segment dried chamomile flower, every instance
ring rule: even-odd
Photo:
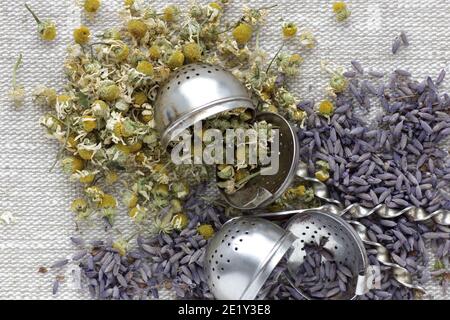
[[[86,115],[81,118],[81,121],[83,129],[87,132],[91,132],[97,128],[97,119],[93,116]]]
[[[74,41],[79,44],[82,45],[84,45],[88,43],[90,38],[90,31],[88,27],[84,26],[80,26],[80,27],[75,29],[73,32]]]
[[[280,53],[276,59],[276,63],[280,72],[290,77],[292,77],[298,74],[300,65],[303,63],[303,58],[298,54],[288,55],[290,54],[284,53]]]
[[[115,28],[111,28],[104,31],[102,37],[103,39],[120,40],[122,39],[121,33]]]
[[[328,118],[331,117],[334,111],[334,106],[332,102],[328,100],[324,100],[319,103],[317,108],[317,112],[321,115]]]
[[[148,98],[146,93],[141,91],[137,92],[134,92],[132,96],[133,103],[139,106],[141,106],[146,103],[148,102]]]
[[[172,5],[165,8],[163,14],[163,19],[167,22],[174,22],[179,14],[179,10],[177,6],[173,5]]]
[[[52,41],[56,38],[57,34],[56,24],[53,21],[49,20],[41,21],[36,14],[32,11],[30,7],[25,3],[25,5],[26,9],[30,12],[38,25],[38,32],[42,40],[48,41]]]
[[[156,45],[152,45],[149,49],[149,55],[150,59],[155,60],[156,60],[160,59],[161,55],[161,49]]]
[[[99,10],[101,3],[101,1],[99,0],[85,0],[83,5],[84,9],[87,13],[95,13]]]
[[[171,55],[167,62],[168,66],[172,69],[175,69],[180,67],[183,66],[185,59],[183,52],[179,51],[174,51]]]
[[[197,232],[205,239],[207,240],[211,238],[214,234],[215,232],[213,228],[210,224],[202,224],[204,225],[200,225],[197,229]]]
[[[348,8],[347,4],[345,2],[341,1],[336,1],[338,2],[334,2],[332,7],[333,9],[334,14],[335,13],[337,21],[341,22],[346,20],[346,19],[350,17],[351,13],[351,12]]]
[[[152,229],[151,232],[155,234],[164,233],[168,234],[172,232],[173,230],[173,226],[171,222],[173,215],[169,212],[162,215],[164,216],[161,217],[156,217],[152,226],[151,225]]]
[[[330,82],[330,86],[333,90],[335,93],[339,93],[344,92],[348,85],[348,80],[345,78],[343,74],[340,74],[336,73],[331,76]]]
[[[121,240],[114,241],[112,245],[112,248],[118,251],[118,253],[122,256],[126,256],[128,250],[129,244],[125,239],[119,239]]]
[[[198,44],[194,42],[192,42],[185,45],[184,44],[183,51],[184,57],[186,58],[188,62],[193,63],[191,62],[196,62],[200,60],[202,55],[202,50]]]
[[[139,40],[140,39],[144,37],[147,32],[148,28],[146,24],[142,21],[137,19],[133,19],[129,21],[128,24],[127,29],[128,27],[128,32],[135,38]]]
[[[10,92],[9,91],[9,95],[15,106],[18,107],[22,106],[25,96],[25,90],[23,86],[19,84],[17,84],[17,72],[21,66],[22,64],[22,54],[19,54],[19,56],[15,64],[14,63],[12,78],[12,88]]]
[[[120,96],[121,95],[121,91],[119,87],[114,82],[110,81],[105,81],[100,85],[99,92],[99,97],[104,100],[110,102],[117,100]]]
[[[77,172],[83,170],[84,166],[84,161],[81,159],[77,157],[72,156],[70,157],[64,158],[62,161],[62,165],[63,171],[69,174],[72,174]]]
[[[90,184],[94,182],[96,175],[99,172],[97,171],[82,170],[75,173],[71,176],[71,179],[75,181],[78,181],[83,184]]]
[[[330,177],[329,173],[330,169],[328,162],[321,160],[320,160],[316,162],[316,167],[318,170],[316,171],[315,176],[318,180],[322,182],[326,182]]]
[[[107,119],[109,117],[110,113],[110,108],[109,106],[105,101],[101,100],[97,100],[92,104],[91,108],[93,115],[96,117]]]
[[[117,201],[114,196],[113,196],[109,194],[104,194],[102,197],[99,205],[103,208],[115,208],[117,205]]]
[[[88,204],[86,200],[82,198],[74,199],[71,205],[71,209],[74,213],[78,213],[77,214],[86,212],[88,209]]]
[[[232,34],[234,38],[239,45],[243,45],[247,44],[250,40],[252,36],[253,32],[253,29],[249,24],[245,23],[241,23],[233,30]]]
[[[39,86],[39,87],[35,89],[33,95],[35,99],[35,103],[39,105],[40,106],[54,107],[56,105],[57,99],[57,93],[55,89],[46,87],[44,86]]]
[[[99,204],[102,200],[105,194],[100,187],[96,186],[91,186],[84,189],[85,193],[88,198],[95,203]]]
[[[189,218],[186,214],[182,213],[177,213],[179,214],[174,215],[171,222],[173,229],[178,230],[176,231],[181,231],[187,227],[189,223]]]
[[[300,45],[304,48],[308,49],[312,49],[315,47],[316,41],[314,36],[312,32],[308,30],[301,32],[300,36],[299,37],[300,41]]]
[[[297,33],[298,30],[297,25],[291,22],[287,22],[289,23],[284,23],[282,29],[282,33],[285,38],[293,38]]]
[[[130,52],[129,46],[127,44],[123,43],[119,43],[111,46],[111,53],[112,57],[116,59],[119,62],[123,62],[127,60]]]
[[[147,76],[152,76],[154,73],[154,69],[152,63],[151,63],[148,61],[139,61],[139,62],[136,68],[137,71]]]
[[[329,173],[321,170],[320,170],[315,173],[315,176],[319,181],[324,182],[325,182],[330,178]]]

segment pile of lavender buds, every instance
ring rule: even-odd
[[[78,286],[87,288],[94,299],[142,299],[159,298],[159,293],[161,289],[172,291],[178,298],[189,299],[212,299],[213,297],[208,288],[202,266],[206,247],[208,241],[198,233],[197,228],[199,224],[211,224],[217,231],[227,219],[222,209],[213,206],[203,198],[208,188],[206,184],[200,184],[191,194],[184,207],[185,211],[189,218],[189,225],[181,231],[174,231],[170,233],[162,233],[150,239],[146,239],[141,236],[137,236],[137,245],[135,249],[122,252],[115,246],[112,240],[104,241],[95,241],[88,243],[78,237],[71,237],[73,243],[78,249],[71,259],[63,259],[52,265],[51,270],[60,271],[70,263],[78,265],[80,273]],[[61,277],[57,276],[54,282],[53,289],[55,295],[58,291]]]
[[[305,246],[305,252],[306,254],[304,262],[300,265],[294,278],[294,284],[302,293],[311,298],[316,299],[328,299],[339,298],[339,295],[344,294],[348,292],[348,283],[352,282],[354,278],[352,271],[346,266],[335,261],[330,253],[324,248],[322,243],[322,246],[314,245]],[[290,286],[283,277],[283,273],[287,272],[286,262],[284,258],[274,271],[269,279],[259,293],[260,298],[273,299],[293,299],[300,300],[304,299],[299,292]]]
[[[404,70],[397,70],[391,75],[387,84],[382,83],[375,85],[363,78],[364,72],[359,65],[359,71],[346,73],[350,80],[347,90],[336,97],[334,115],[328,120],[314,113],[312,102],[303,102],[298,107],[308,112],[307,127],[299,133],[302,146],[301,154],[304,161],[308,163],[310,173],[314,175],[317,161],[322,160],[328,162],[331,174],[327,184],[331,189],[332,196],[348,205],[358,203],[369,208],[384,203],[391,208],[420,207],[432,212],[442,208],[450,210],[450,197],[442,189],[450,184],[450,163],[447,152],[438,145],[450,136],[450,97],[446,94],[440,95],[437,86],[443,81],[445,73],[442,71],[435,82],[429,76],[423,83],[411,80],[410,73]],[[378,100],[384,112],[377,118],[376,123],[369,125],[354,114],[358,106],[368,111],[374,99]],[[377,72],[369,72],[369,78],[373,78],[383,76]]]
[[[367,227],[367,235],[371,241],[381,244],[390,252],[391,260],[400,266],[408,270],[416,284],[422,285],[428,282],[432,276],[439,280],[443,288],[445,295],[447,290],[449,269],[450,242],[449,238],[450,234],[447,227],[437,225],[432,227],[428,226],[423,223],[413,222],[404,217],[389,220],[380,218],[376,216],[361,219],[360,222]],[[403,286],[394,279],[390,279],[391,275],[391,268],[382,265],[376,258],[377,251],[369,246],[367,246],[367,250],[369,257],[369,261],[372,265],[379,266],[382,273],[381,285],[380,290],[366,294],[363,298],[368,299],[373,299],[378,294],[378,298],[399,299],[397,300],[414,298],[416,292]],[[436,259],[443,266],[436,265],[433,271],[429,271],[430,268],[429,263],[430,261],[425,244],[429,240]]]
[[[444,81],[445,71],[441,72],[435,81],[428,76],[423,82],[413,81],[408,71],[397,69],[384,84],[384,74],[375,71],[365,72],[359,63],[353,61],[354,70],[343,74],[350,80],[347,90],[336,97],[334,115],[328,120],[316,114],[313,109],[314,103],[309,101],[300,103],[298,107],[308,113],[306,128],[298,133],[302,146],[301,154],[313,176],[316,171],[316,162],[320,160],[327,162],[330,169],[330,178],[326,183],[330,190],[332,197],[343,202],[346,206],[356,202],[370,209],[382,203],[393,209],[401,209],[412,206],[423,208],[430,213],[443,209],[450,210],[450,195],[444,190],[450,184],[450,163],[447,152],[441,145],[450,135],[450,98],[448,94],[440,94],[437,87]],[[407,269],[423,281],[430,276],[425,272],[428,261],[424,247],[424,239],[431,239],[431,244],[438,260],[433,275],[438,276],[445,289],[449,279],[449,228],[435,225],[432,230],[423,224],[417,224],[401,218],[390,221],[373,219],[362,220],[366,225],[370,222],[369,235],[373,241],[383,243],[391,253],[392,260]],[[396,298],[411,298],[411,292],[394,281],[384,281],[383,288]],[[371,104],[377,101],[382,111],[374,123],[368,124],[354,113],[371,111]],[[376,263],[375,251],[369,248],[371,262]],[[399,288],[396,292],[392,287]]]
[[[442,226],[429,227],[423,223],[411,222],[404,217],[387,220],[374,216],[359,220],[368,229],[367,234],[370,240],[381,244],[390,252],[392,261],[409,271],[415,284],[424,284],[434,277],[439,280],[443,287],[445,295],[449,279],[449,259],[450,251],[449,228]],[[306,250],[305,262],[300,266],[295,285],[310,297],[316,299],[327,299],[347,292],[347,283],[352,277],[351,271],[345,266],[337,264],[331,259],[328,252],[319,251],[314,247]],[[419,292],[409,288],[398,282],[393,276],[392,267],[384,265],[377,260],[377,250],[370,245],[365,245],[370,265],[379,267],[380,272],[379,285],[380,286],[357,298],[364,300],[408,300],[420,298]],[[261,291],[260,296],[266,299],[282,299],[301,300],[305,299],[286,281],[282,274],[288,272],[284,259],[275,269]],[[433,271],[429,272],[429,258],[425,245],[426,240],[431,241],[431,245],[440,266]]]

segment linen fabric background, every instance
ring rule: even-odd
[[[25,9],[22,1],[0,1],[0,216],[11,212],[16,220],[14,224],[0,226],[0,299],[71,299],[90,298],[87,294],[71,285],[69,270],[57,296],[53,296],[51,288],[55,273],[43,275],[37,272],[40,266],[47,266],[59,259],[70,255],[74,249],[68,238],[75,233],[75,224],[69,208],[71,200],[81,192],[57,166],[49,172],[58,151],[57,143],[46,138],[43,130],[38,123],[39,117],[46,111],[32,104],[32,91],[40,84],[60,88],[64,85],[63,66],[67,45],[72,39],[72,30],[82,24],[88,25],[94,34],[120,23],[117,13],[124,0],[103,0],[101,8],[94,21],[87,20],[75,0],[46,1],[42,0],[29,0],[28,3],[41,19],[51,18],[58,24],[58,36],[55,42],[45,43],[38,38],[35,21]],[[450,25],[450,2],[445,0],[376,0],[372,1],[360,0],[347,1],[353,14],[347,23],[336,23],[331,8],[331,0],[285,0],[273,1],[265,0],[251,1],[233,0],[226,17],[230,20],[237,18],[244,4],[259,7],[278,4],[272,11],[261,37],[261,45],[272,56],[281,45],[280,28],[283,20],[296,22],[301,29],[308,28],[312,30],[318,42],[316,49],[303,54],[305,59],[300,76],[292,85],[298,95],[305,99],[322,97],[327,78],[320,70],[320,60],[326,60],[348,68],[352,59],[357,59],[367,68],[389,72],[397,68],[409,69],[419,79],[429,74],[435,77],[442,68],[447,68],[450,55],[448,36]],[[22,108],[16,109],[7,97],[11,84],[12,67],[19,54],[23,52],[23,67],[19,70],[18,82],[26,87],[26,102]],[[391,53],[392,42],[402,29],[407,33],[411,43],[410,47],[401,49],[396,56]],[[88,239],[105,239],[107,234],[100,228],[93,227],[82,230],[82,236]],[[433,281],[426,285],[430,298],[448,298]],[[131,230],[126,214],[122,213],[118,218],[117,229],[125,233]],[[189,0],[149,1],[158,9],[172,3],[187,5]],[[450,89],[450,81],[446,81],[443,86]],[[169,294],[163,294],[162,298],[169,298]],[[295,50],[296,46],[292,45],[290,49]]]

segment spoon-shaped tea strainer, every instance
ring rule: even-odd
[[[155,105],[155,120],[156,126],[161,135],[161,143],[164,149],[169,145],[170,141],[177,137],[179,134],[199,121],[203,120],[226,111],[242,108],[253,111],[254,114],[255,107],[251,99],[245,86],[229,72],[220,67],[201,63],[187,65],[175,71],[164,85],[159,90],[158,96]]]
[[[288,222],[286,230],[271,222],[260,218],[248,217],[235,218],[227,222],[209,243],[205,256],[205,269],[209,286],[214,296],[218,299],[255,299],[268,277],[283,257],[287,255],[288,271],[286,278],[293,284],[296,271],[305,257],[304,249],[306,245],[319,242],[321,237],[328,237],[325,247],[338,263],[345,263],[355,276],[352,283],[348,283],[348,292],[340,294],[336,299],[353,299],[357,295],[365,293],[369,286],[367,279],[368,261],[364,246],[356,233],[348,223],[340,217],[320,211],[312,210],[298,210],[299,213]],[[310,298],[299,289],[295,288],[301,294],[308,300]]]

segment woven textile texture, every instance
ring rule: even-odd
[[[65,281],[56,297],[51,292],[52,275],[38,275],[38,269],[70,254],[73,249],[68,238],[75,233],[75,225],[68,207],[71,201],[80,191],[61,172],[58,166],[49,173],[58,151],[57,144],[46,138],[37,121],[44,111],[32,104],[31,93],[39,83],[58,88],[63,84],[63,64],[66,46],[71,40],[73,28],[83,23],[92,28],[94,34],[119,23],[117,12],[124,0],[103,0],[101,9],[94,22],[86,19],[74,0],[45,1],[41,0],[29,0],[29,4],[42,19],[53,18],[58,24],[58,39],[51,43],[44,43],[38,39],[34,20],[24,7],[22,1],[0,1],[0,123],[0,214],[11,213],[17,218],[14,224],[0,226],[0,299],[70,299],[89,298],[86,294],[72,287],[69,281]],[[353,14],[347,24],[336,23],[331,10],[331,0],[277,0],[278,6],[274,8],[261,38],[261,46],[273,55],[281,44],[280,27],[282,19],[295,22],[303,28],[310,28],[318,39],[318,47],[306,55],[301,75],[293,85],[297,93],[303,98],[321,98],[327,77],[320,72],[320,61],[325,59],[348,68],[351,59],[359,59],[364,66],[388,72],[398,68],[408,69],[419,79],[429,74],[436,76],[442,68],[447,68],[450,55],[450,46],[448,40],[448,29],[450,22],[450,3],[445,0],[420,1],[416,0],[354,0],[349,2]],[[10,89],[12,67],[20,52],[24,54],[24,64],[19,73],[18,81],[25,86],[27,94],[25,106],[17,110],[9,100],[7,93]],[[393,57],[390,50],[393,39],[404,29],[409,36],[411,45]],[[92,227],[82,230],[82,234],[87,240],[107,237],[103,230]],[[234,0],[228,15],[230,20],[236,17],[245,1]],[[426,287],[433,298],[446,298],[436,284],[431,283]],[[130,229],[126,218],[122,216],[117,223],[118,229],[125,232]],[[273,5],[273,0],[250,1],[253,7]],[[167,1],[151,1],[158,7],[168,5]],[[172,0],[185,6],[189,0]],[[450,80],[443,84],[450,90]]]

